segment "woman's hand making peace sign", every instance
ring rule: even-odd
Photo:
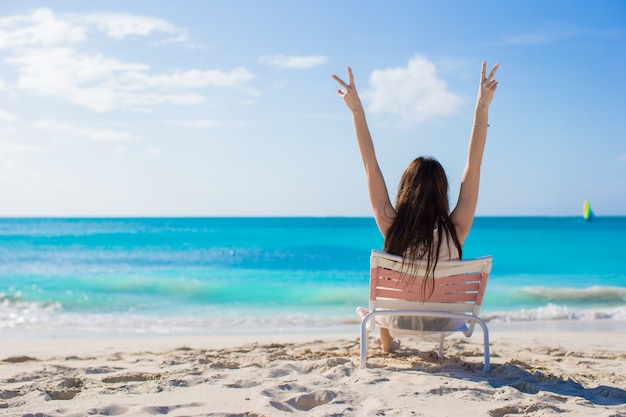
[[[486,63],[487,62],[483,61],[481,71],[481,79],[478,96],[477,102],[477,106],[485,107],[489,106],[493,98],[495,91],[497,88],[498,82],[495,80],[493,78],[498,68],[498,64],[495,64],[488,77],[486,77]]]
[[[348,72],[349,80],[348,84],[335,75],[331,76],[344,88],[338,90],[338,93],[341,95],[349,109],[353,112],[362,111],[362,105],[355,86],[354,79],[351,68],[348,66]]]

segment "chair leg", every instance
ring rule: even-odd
[[[490,373],[490,359],[489,332],[487,326],[485,326],[487,325],[483,326],[484,340],[484,367],[483,371],[486,375]]]
[[[445,335],[444,333],[441,333],[439,348],[439,359],[442,360],[444,356],[444,352],[443,348]]]
[[[484,363],[483,374],[490,374],[490,360],[489,331],[487,326],[485,322],[477,317],[473,319],[481,326],[483,332],[484,344]]]
[[[366,366],[366,359],[368,344],[369,333],[367,328],[368,322],[367,324],[367,319],[363,319],[361,323],[361,328],[360,351],[360,368],[365,370]]]

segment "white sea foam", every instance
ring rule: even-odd
[[[572,288],[568,287],[554,288],[547,287],[531,286],[522,288],[522,292],[538,300],[548,300],[552,302],[596,302],[600,303],[615,302],[626,302],[626,288],[613,286],[600,286],[599,285],[583,288]]]
[[[573,308],[566,305],[560,305],[551,303],[545,306],[533,309],[525,309],[514,311],[508,311],[492,312],[480,315],[488,322],[506,322],[525,321],[558,320],[626,320],[626,306],[583,309]]]
[[[216,309],[182,313],[176,316],[137,314],[131,312],[121,313],[92,313],[64,311],[60,304],[49,304],[0,298],[0,332],[6,334],[13,331],[30,333],[51,332],[65,333],[70,332],[100,334],[104,333],[145,334],[189,334],[291,332],[314,331],[355,331],[358,327],[359,319],[354,311],[336,311],[324,314],[314,311],[230,309]],[[574,322],[578,321],[626,323],[626,305],[608,308],[581,309],[555,304],[549,304],[540,308],[495,312],[486,312],[480,315],[489,323]]]
[[[202,313],[192,312],[177,316],[157,315],[136,314],[132,312],[118,313],[65,312],[60,304],[49,304],[0,298],[0,332],[18,331],[23,332],[44,332],[115,333],[150,334],[211,333],[239,333],[286,332],[317,330],[345,330],[356,325],[358,321],[356,315],[322,315],[303,312],[283,312],[275,310],[217,309],[206,310]]]

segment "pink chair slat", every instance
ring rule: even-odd
[[[400,282],[406,278],[406,274],[396,271],[380,267],[376,267],[371,269],[370,274],[370,278],[375,279],[379,279],[383,278],[393,282]]]
[[[482,306],[483,301],[486,288],[490,273],[483,273],[481,277],[481,283],[479,293],[476,299],[476,303],[478,306]]]
[[[453,302],[470,302],[477,301],[477,295],[481,295],[480,303],[482,303],[481,282],[482,273],[456,275],[448,277],[436,278],[434,289],[432,278],[406,277],[408,276],[381,268],[372,268],[371,277],[370,300],[378,297],[393,298],[412,301]]]
[[[474,302],[476,298],[476,293],[467,293],[463,292],[457,293],[434,294],[424,300],[425,297],[420,293],[399,291],[394,289],[378,289],[375,298],[370,298],[373,300],[382,298],[418,302],[446,302],[450,303],[465,302]]]
[[[381,267],[371,269],[370,278],[385,279],[393,282],[412,283],[417,283],[421,284],[422,277],[390,270]],[[462,282],[481,282],[482,278],[482,272],[474,272],[476,273],[460,274],[435,278],[436,285],[447,285]]]

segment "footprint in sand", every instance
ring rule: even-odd
[[[81,392],[84,384],[83,379],[77,378],[69,377],[71,378],[65,378],[55,387],[49,387],[43,389],[47,395],[51,400],[72,400],[75,396]]]
[[[284,402],[275,400],[270,401],[271,406],[281,411],[293,413],[294,409],[301,411],[309,411],[316,407],[329,403],[334,400],[337,396],[333,391],[326,390],[301,394],[291,398]]]
[[[517,405],[515,406],[511,405],[487,411],[491,417],[503,417],[509,415],[528,415],[531,413],[540,412],[540,415],[549,415],[544,413],[545,410],[548,414],[552,414],[553,412],[558,414],[565,413],[566,411],[558,407],[549,404],[541,403],[535,403],[537,404],[525,405]]]
[[[187,403],[185,404],[179,404],[167,406],[144,406],[139,408],[141,411],[150,415],[163,415],[168,414],[172,412],[178,411],[180,414],[182,409],[189,408],[200,407],[204,405],[201,403]],[[132,413],[126,413],[132,415],[136,414],[134,409]],[[192,415],[190,414],[184,414],[187,415]]]
[[[239,369],[240,365],[236,362],[232,361],[223,361],[221,362],[217,362],[210,365],[210,368],[217,369]]]
[[[84,383],[82,379],[70,377],[71,378],[67,378],[63,379],[59,385],[60,387],[69,388],[74,388],[78,389],[83,387]]]
[[[135,382],[142,382],[161,379],[161,374],[157,373],[153,374],[147,373],[135,373],[129,374],[124,375],[114,376],[107,377],[102,380],[105,383]]]
[[[0,399],[10,399],[16,397],[20,395],[20,392],[16,390],[0,390]]]
[[[315,392],[312,393],[302,394],[287,401],[291,406],[301,411],[308,411],[318,406],[331,402],[337,395],[333,391],[327,390]]]
[[[234,382],[229,384],[225,384],[226,387],[233,388],[252,388],[260,385],[262,383],[261,382],[253,380],[238,380]]]
[[[124,369],[124,368],[103,366],[99,367],[89,367],[84,369],[84,373],[87,374],[99,374],[110,373],[118,371]]]
[[[81,390],[69,389],[67,390],[45,390],[46,393],[50,400],[72,400],[77,394],[81,392]]]
[[[111,405],[101,408],[93,408],[87,411],[86,415],[96,415],[113,416],[125,414],[129,411],[129,407],[113,404],[115,405]]]
[[[30,361],[38,361],[38,359],[32,357],[26,356],[16,356],[14,357],[10,357],[3,360],[3,362],[12,363],[20,363]]]

